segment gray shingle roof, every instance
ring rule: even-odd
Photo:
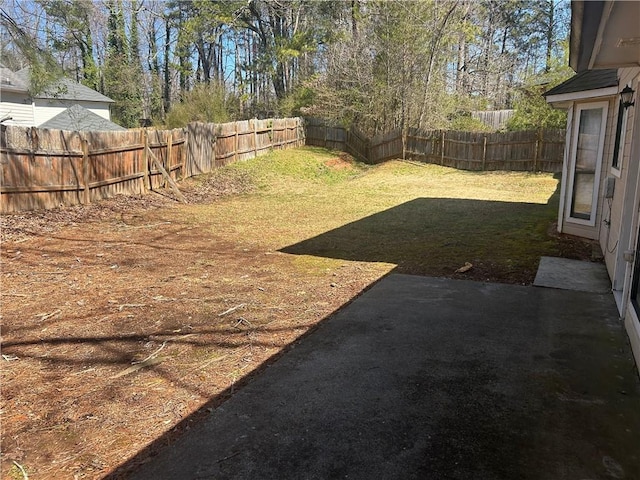
[[[84,101],[88,101],[108,103],[116,103],[112,99],[90,88],[73,81],[65,77],[63,77],[55,81],[42,92],[36,95],[35,98],[44,99],[50,99]],[[14,75],[20,79],[27,91],[30,83],[30,70],[28,67],[17,71]]]
[[[126,129],[92,112],[77,104],[75,104],[44,123],[38,126],[38,128],[56,129],[74,131],[126,131]]]
[[[586,91],[618,86],[617,69],[605,69],[601,70],[589,70],[579,73],[562,83],[544,93],[545,97],[549,96]]]
[[[0,64],[0,90],[5,91],[20,92],[24,92],[28,91],[28,85],[24,83],[23,79],[13,71],[7,68]]]

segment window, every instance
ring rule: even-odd
[[[572,144],[571,165],[569,187],[570,202],[568,204],[568,220],[575,222],[593,226],[596,219],[597,198],[600,175],[605,129],[604,124],[606,120],[607,108],[606,101],[592,104],[578,105],[576,111]]]
[[[618,116],[614,148],[612,164],[612,169],[614,169],[615,173],[620,173],[623,156],[627,119],[627,110],[629,109],[624,108],[622,100],[619,101]]]

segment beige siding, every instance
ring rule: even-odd
[[[629,108],[627,112],[627,117],[624,147],[622,153],[622,157],[619,161],[620,167],[620,178],[616,178],[614,196],[610,204],[605,200],[602,206],[602,215],[604,219],[610,219],[610,227],[603,226],[599,239],[605,258],[605,262],[610,276],[614,278],[618,252],[619,248],[625,250],[629,247],[625,244],[628,239],[619,239],[621,226],[625,195],[634,195],[634,191],[626,192],[629,170],[632,135],[635,120],[639,117],[635,114],[636,108]],[[614,105],[612,109],[613,115],[610,121],[610,134],[608,134],[604,160],[607,164],[606,172],[609,176],[615,173],[611,168],[615,149],[615,137],[619,111],[619,99],[615,97],[613,101]],[[634,68],[619,69],[619,90],[623,89],[628,83],[634,90],[638,91],[638,76],[640,68]]]
[[[76,101],[69,101],[42,99],[35,99],[35,126],[40,125],[49,120],[73,105],[77,104],[110,121],[109,104],[96,102]]]
[[[618,108],[618,97],[612,97],[609,101],[609,105],[604,142],[601,176],[600,189],[598,195],[598,213],[596,223],[599,234],[598,239],[602,250],[605,255],[611,255],[610,250],[615,251],[616,243],[615,235],[611,235],[613,231],[618,231],[618,229],[608,228],[606,222],[612,222],[617,221],[619,226],[619,214],[614,221],[613,208],[609,208],[616,201],[622,202],[622,198],[616,199],[614,190],[614,199],[608,199],[604,198],[608,178],[613,177],[617,187],[620,181],[611,173],[611,168],[614,149],[617,122]],[[610,265],[607,261],[607,268],[611,277],[613,274],[614,260]]]
[[[13,119],[4,123],[11,125],[28,126],[34,126],[34,109],[30,99],[27,95],[13,92],[0,92],[0,118],[10,114]]]

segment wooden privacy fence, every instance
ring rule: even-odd
[[[306,144],[346,151],[362,161],[373,164],[396,158],[409,159],[467,170],[500,170],[561,172],[565,140],[565,131],[560,129],[543,129],[535,131],[527,131],[496,133],[464,132],[437,130],[428,131],[410,128],[403,134],[400,129],[369,139],[354,128],[348,129],[317,119],[306,119]]]
[[[4,213],[28,210],[53,208],[64,205],[86,204],[118,194],[137,194],[169,185],[180,199],[184,200],[174,180],[204,173],[231,162],[251,158],[272,149],[304,145],[304,130],[300,118],[287,119],[255,120],[223,124],[194,123],[184,129],[164,130],[135,130],[123,132],[74,132],[2,125],[0,133],[0,211]]]
[[[304,136],[305,134],[302,119],[298,118],[285,118],[281,119],[251,120],[220,124],[191,123],[187,127],[188,143],[187,147],[189,160],[186,167],[185,176],[191,176],[208,172],[215,168],[237,161],[246,160],[266,153],[270,150],[300,146],[305,144]]]

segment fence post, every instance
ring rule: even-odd
[[[406,161],[406,149],[407,133],[404,126],[403,127],[401,131],[402,149],[402,159]]]
[[[186,152],[187,148],[188,132],[187,128],[182,128],[183,141],[182,146],[179,150],[179,159],[181,166],[180,173],[181,171],[181,179],[187,178],[186,165]]]
[[[438,164],[438,147],[439,141],[438,134],[438,130],[432,130],[428,132],[430,137],[429,144],[430,149],[428,157],[428,163],[433,164]],[[426,151],[426,145],[425,147],[425,153]]]
[[[143,134],[143,143],[144,145],[142,158],[143,178],[143,191],[148,188],[150,190],[152,189],[151,182],[150,184],[148,153],[149,146],[148,137],[148,131],[145,127]]]
[[[542,138],[542,130],[543,129],[539,128],[536,134],[536,138],[534,147],[534,153],[533,166],[532,170],[534,173],[537,169],[537,165],[539,156],[539,149],[541,148]]]
[[[327,147],[328,127],[325,119],[324,122],[324,135],[323,148],[327,148]]]
[[[258,141],[257,130],[257,119],[252,120],[254,133],[253,137],[254,141],[254,157],[258,157],[258,144],[257,139]]]
[[[444,160],[445,140],[445,132],[443,129],[441,132],[441,152],[440,165],[444,165]]]
[[[297,145],[298,147],[307,145],[306,144],[306,139],[305,122],[304,118],[300,117],[297,117],[297,123],[298,127],[297,131],[298,139],[298,143]]]
[[[482,163],[482,171],[485,171],[486,165],[486,161],[487,141],[487,137],[485,134],[483,137],[483,144]]]
[[[90,203],[90,197],[89,174],[89,148],[88,141],[84,135],[83,135],[81,139],[82,150],[83,154],[82,163],[82,171],[83,193],[83,202],[85,205]]]
[[[275,119],[271,118],[273,119],[270,119],[270,131],[271,129],[270,136],[270,148],[273,149],[274,145],[274,127]]]
[[[234,140],[234,162],[237,162],[238,158],[238,137],[239,139],[238,132],[238,122],[234,122],[234,133],[235,131]]]
[[[167,142],[167,152],[165,162],[165,168],[171,175],[172,157],[172,150],[173,144],[172,132],[171,129],[168,133]],[[166,187],[166,180],[164,180],[163,183],[163,188]]]

